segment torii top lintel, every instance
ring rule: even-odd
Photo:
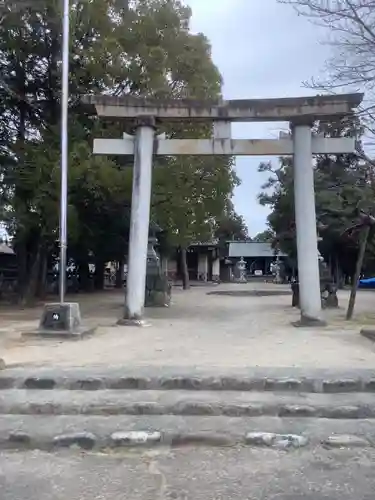
[[[353,114],[362,101],[364,94],[356,93],[351,94],[331,95],[321,95],[306,97],[261,99],[214,101],[199,101],[191,99],[159,99],[135,97],[123,97],[86,95],[82,98],[83,102],[91,107],[93,113],[103,118],[129,120],[145,117],[153,117],[158,121],[227,121],[236,122],[286,121],[293,122],[303,120],[328,120],[335,117],[342,117]]]

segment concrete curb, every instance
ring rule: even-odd
[[[0,408],[0,414],[19,415],[48,415],[52,416],[61,415],[111,416],[131,415],[162,416],[166,415],[175,416],[206,416],[249,417],[267,416],[284,418],[285,417],[300,417],[338,420],[343,419],[375,419],[375,406],[369,408],[365,405],[349,406],[310,406],[302,407],[298,405],[274,405],[270,404],[258,405],[233,405],[223,406],[201,403],[186,403],[179,405],[164,405],[140,402],[142,403],[127,404],[108,407],[104,406],[93,407],[56,407],[48,403],[44,404],[31,404],[27,406],[14,404],[11,408]]]
[[[130,448],[153,448],[158,446],[165,447],[198,446],[225,447],[241,446],[273,448],[279,450],[294,450],[310,446],[314,447],[321,446],[328,448],[375,447],[373,443],[367,438],[357,435],[340,435],[326,436],[318,441],[312,440],[307,435],[285,434],[262,432],[250,432],[238,438],[222,433],[212,432],[184,433],[172,433],[160,431],[117,431],[103,435],[98,435],[87,431],[82,431],[65,434],[38,436],[37,438],[26,432],[14,431],[5,436],[0,437],[0,449],[5,450],[14,449],[12,450],[36,449],[48,451],[54,451],[65,448],[73,448],[87,450]]]
[[[349,419],[353,420],[375,418],[375,399],[373,394],[366,393],[346,394],[313,394],[305,395],[297,393],[265,392],[207,391],[144,391],[124,390],[80,391],[60,390],[50,391],[9,389],[0,392],[0,415],[47,415],[126,416],[159,416],[168,415],[172,416],[245,417],[257,417],[266,416],[284,418]]]
[[[233,375],[223,376],[194,376],[182,375],[160,376],[127,375],[121,376],[80,374],[45,374],[37,372],[23,375],[12,375],[10,370],[4,369],[0,378],[0,390],[7,389],[31,389],[50,390],[54,389],[95,391],[104,389],[115,390],[174,390],[201,391],[205,390],[214,391],[255,391],[323,393],[327,394],[357,392],[375,392],[375,373],[368,376],[339,377],[335,378],[287,377],[237,376]]]
[[[77,341],[85,339],[94,335],[96,331],[96,327],[81,327],[75,331],[50,330],[44,329],[33,330],[22,332],[22,337],[39,338],[56,340],[57,339],[62,340],[73,341]]]
[[[322,446],[326,448],[373,447],[375,443],[375,420],[337,420],[306,418],[287,418],[267,417],[239,418],[221,417],[131,416],[115,416],[111,417],[78,415],[72,416],[20,415],[0,415],[0,449],[33,449],[56,450],[63,448],[94,449],[141,448],[191,446],[257,446],[271,447],[277,450],[292,450],[297,448]]]

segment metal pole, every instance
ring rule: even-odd
[[[60,303],[64,303],[66,288],[67,247],[67,185],[68,181],[67,177],[68,171],[68,111],[69,89],[69,4],[69,0],[63,0],[63,31],[62,54],[62,74],[61,97],[61,182],[60,205],[60,244],[59,287]]]

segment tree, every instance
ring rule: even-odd
[[[193,241],[202,241],[212,239],[218,226],[218,220],[224,217],[234,189],[240,182],[233,168],[233,158],[213,156],[207,157],[183,156],[179,157],[159,160],[154,171],[153,218],[167,232],[170,245],[179,247],[183,274],[183,288],[189,288],[186,255],[186,250]],[[167,96],[206,99],[220,99],[222,80],[220,74],[211,59],[211,49],[209,41],[200,33],[196,36],[188,35],[178,50],[187,55],[186,60],[171,73],[172,83]],[[199,125],[184,122],[179,126],[166,126],[165,131],[170,138],[208,138],[212,136],[212,124]],[[187,27],[190,13],[185,20]]]
[[[362,109],[362,113],[365,120],[365,124],[374,134],[375,130],[375,37],[375,0],[277,0],[281,3],[293,5],[299,14],[307,17],[313,22],[329,31],[329,36],[327,42],[332,48],[332,55],[327,62],[328,77],[326,81],[318,81],[314,79],[310,82],[304,84],[312,88],[334,91],[340,88],[357,88],[366,91],[366,102]]]
[[[220,217],[217,220],[215,233],[215,237],[221,242],[225,243],[230,240],[243,240],[243,241],[248,239],[248,229],[243,217],[235,212],[234,206],[230,198],[227,203],[227,206]]]
[[[60,4],[52,0],[29,3],[6,1],[2,3],[0,24],[1,40],[0,44],[2,84],[0,124],[9,131],[2,154],[3,177],[2,204],[4,208],[9,230],[14,237],[14,243],[18,259],[20,295],[28,299],[33,297],[48,254],[54,251],[58,237],[59,157],[61,17]],[[71,45],[70,116],[69,128],[71,141],[70,178],[74,178],[74,165],[86,160],[87,155],[77,159],[78,152],[91,155],[87,148],[77,147],[80,142],[84,145],[89,137],[88,125],[93,126],[81,112],[79,104],[80,93],[104,90],[109,82],[110,66],[105,73],[97,62],[103,54],[106,43],[108,54],[110,48],[107,41],[111,34],[113,23],[106,14],[107,5],[96,0],[92,2],[72,2],[71,9],[72,41]],[[73,225],[79,217],[69,199],[69,236],[77,232]],[[91,192],[95,191],[96,186],[92,186]]]
[[[205,241],[210,240],[214,237],[218,222],[225,212],[228,201],[231,197],[235,186],[239,181],[228,159],[214,156],[206,158],[202,157],[182,158],[176,157],[164,162],[155,169],[153,204],[155,221],[168,231],[169,239],[172,244],[180,249],[181,261],[183,271],[183,285],[185,289],[189,287],[186,260],[186,250],[193,241]]]
[[[190,9],[178,0],[138,0],[130,2],[114,0],[72,0],[70,16],[71,26],[69,128],[69,254],[83,270],[93,258],[99,271],[106,259],[118,259],[126,247],[129,221],[131,170],[126,168],[130,159],[95,157],[91,154],[91,143],[94,136],[118,136],[131,129],[115,122],[104,123],[88,115],[80,100],[82,94],[100,93],[204,98],[220,97],[221,77],[211,58],[209,42],[202,34],[195,35],[189,32]],[[47,258],[56,257],[58,233],[61,36],[61,2],[42,0],[31,2],[3,0],[0,10],[0,166],[1,172],[0,207],[14,241],[19,262],[20,296],[33,297],[45,273]],[[173,238],[185,243],[191,237],[206,234],[212,227],[236,180],[230,160],[217,159],[184,158],[180,159],[163,159],[155,170],[155,211]],[[210,127],[186,125],[167,130],[168,136],[208,136]],[[184,197],[170,196],[173,191],[173,178]],[[185,220],[182,213],[188,208],[192,214]]]
[[[267,219],[269,227],[275,234],[280,249],[286,253],[292,258],[296,259],[296,253],[294,211],[293,184],[293,166],[290,158],[280,158],[280,162],[279,166],[275,168],[271,163],[260,163],[258,170],[260,172],[269,172],[270,175],[266,183],[262,186],[262,191],[258,196],[259,203],[264,206],[268,206],[271,210],[271,212]]]
[[[372,180],[372,167],[364,163],[354,154],[348,155],[321,155],[316,158],[315,183],[317,222],[317,229],[320,236],[319,249],[325,259],[330,265],[338,279],[340,274],[352,277],[355,269],[356,256],[358,252],[358,241],[347,236],[346,230],[356,218],[358,207],[372,211],[373,203],[374,184]],[[270,227],[275,233],[280,249],[284,251],[293,259],[297,259],[294,208],[293,173],[293,163],[291,158],[281,158],[279,167],[275,168],[270,164],[261,164],[259,170],[270,172],[270,177],[266,184],[262,187],[264,191],[259,195],[259,202],[272,208],[268,219]],[[319,124],[316,130],[328,136],[347,135],[353,132],[353,127],[358,129],[358,124]]]
[[[356,293],[358,286],[365,256],[366,248],[368,240],[374,236],[373,229],[375,226],[375,217],[359,209],[358,214],[359,222],[352,227],[348,228],[346,232],[351,234],[355,231],[359,232],[359,247],[356,265],[355,273],[352,281],[351,290],[346,316],[347,321],[351,319],[354,311],[356,297]]]
[[[267,229],[262,232],[257,234],[253,239],[254,242],[262,242],[273,243],[275,239],[275,235],[272,229]]]

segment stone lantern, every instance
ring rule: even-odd
[[[246,271],[246,262],[242,256],[240,260],[236,263],[236,267],[238,272],[238,282],[245,283],[243,282],[247,282]]]

